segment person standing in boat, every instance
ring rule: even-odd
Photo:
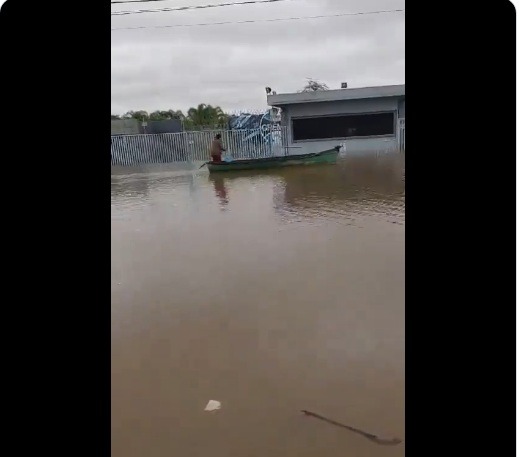
[[[221,162],[222,155],[222,151],[223,152],[227,150],[223,147],[223,144],[221,138],[221,134],[217,134],[211,143],[210,152],[212,162]]]

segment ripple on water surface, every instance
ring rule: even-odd
[[[405,192],[403,155],[348,158],[334,166],[313,167],[211,176],[194,166],[168,166],[143,169],[113,169],[112,182],[112,456],[116,457],[157,457],[166,455],[257,456],[373,456],[382,451],[386,457],[403,456],[404,445],[380,448],[364,438],[299,414],[303,408],[381,436],[404,438],[404,278]],[[202,411],[210,398],[222,402],[222,409],[213,414]]]

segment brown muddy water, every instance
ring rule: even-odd
[[[335,166],[320,166],[259,173],[234,173],[212,179],[206,171],[170,166],[151,169],[112,169],[112,382],[112,457],[209,456],[213,457],[404,456],[405,444],[383,447],[351,432],[300,413],[304,409],[382,437],[404,439],[404,221],[405,191],[403,155],[345,158]],[[221,401],[221,411],[203,412],[209,399]]]

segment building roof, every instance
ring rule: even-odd
[[[278,94],[267,96],[267,104],[271,106],[275,106],[304,103],[338,101],[375,98],[401,96],[405,96],[405,84],[401,85],[380,86],[332,90],[327,90],[311,92]]]

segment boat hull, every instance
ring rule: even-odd
[[[290,166],[305,165],[328,164],[332,164],[336,163],[340,148],[338,145],[337,147],[317,153],[306,154],[255,159],[238,160],[229,162],[219,162],[221,163],[208,162],[207,165],[210,173],[243,170],[263,169],[276,168]]]

